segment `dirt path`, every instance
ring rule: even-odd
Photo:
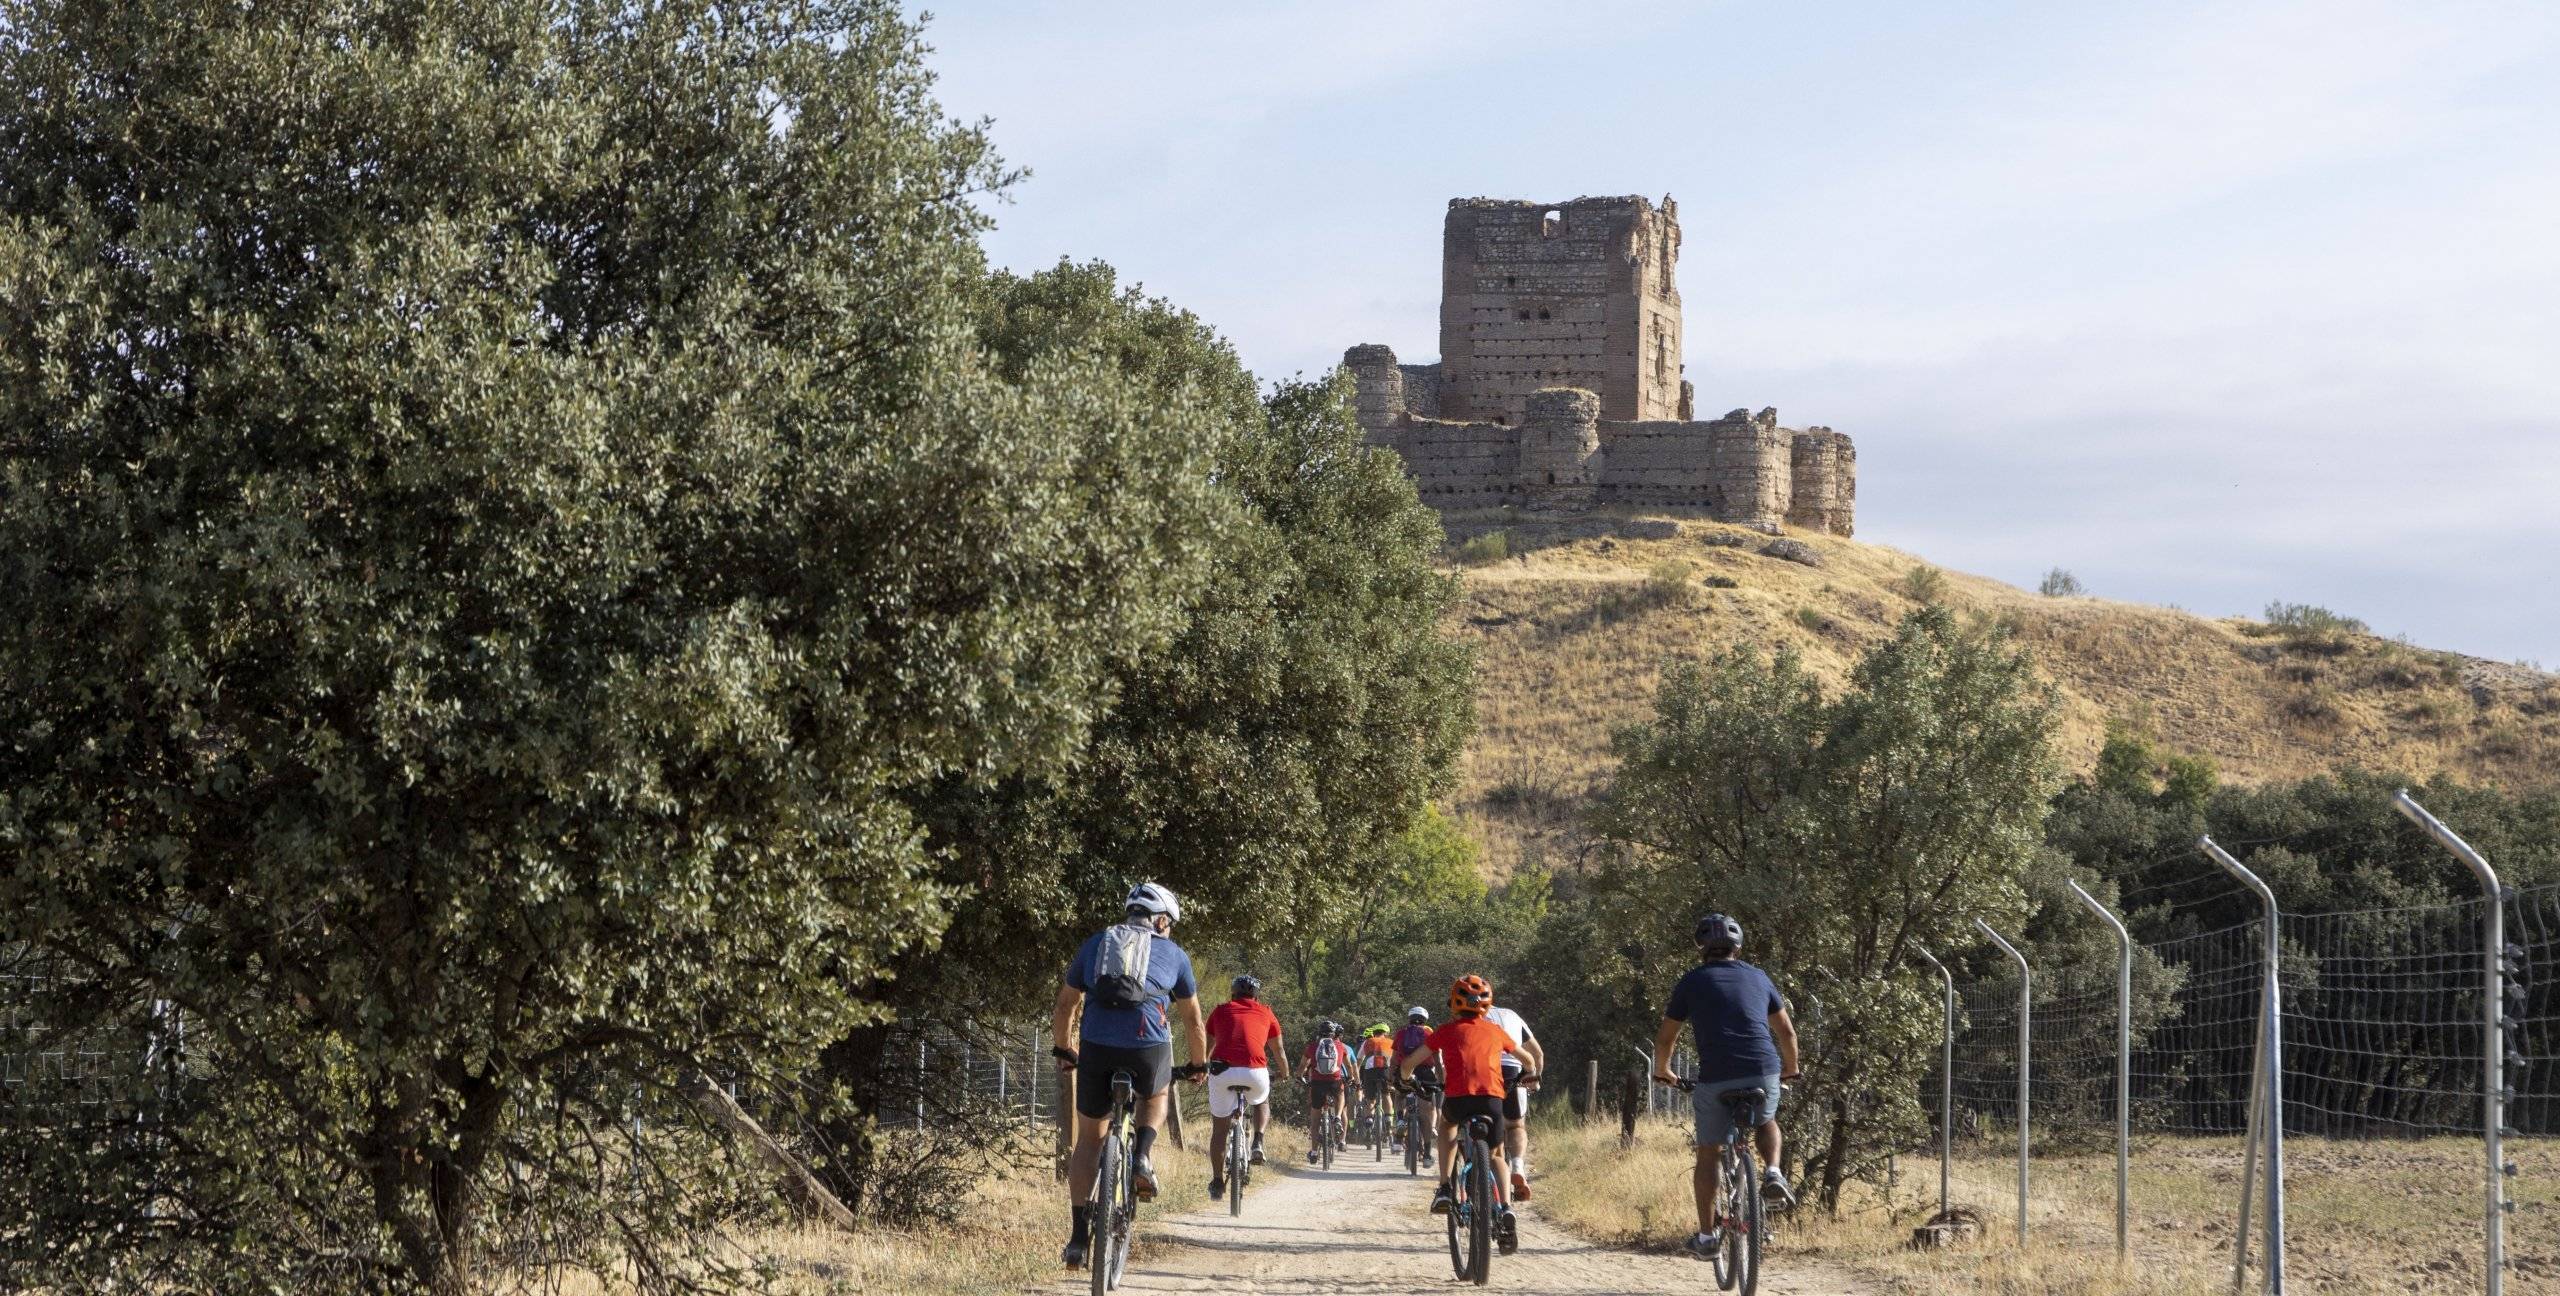
[[[1381,1296],[1445,1296],[1454,1289],[1441,1220],[1427,1213],[1428,1182],[1354,1165],[1329,1171],[1263,1175],[1255,1181],[1242,1217],[1230,1217],[1225,1205],[1173,1217],[1141,1212],[1141,1253],[1133,1259],[1118,1291],[1132,1293],[1234,1293]],[[1606,1294],[1611,1296],[1715,1290],[1710,1265],[1683,1257],[1628,1252],[1583,1242],[1539,1220],[1533,1206],[1522,1210],[1522,1247],[1516,1255],[1494,1258],[1490,1288],[1521,1292]],[[1770,1257],[1760,1291],[1775,1296],[1873,1296],[1874,1287],[1780,1251]],[[1063,1293],[1088,1290],[1085,1275],[1043,1289]]]

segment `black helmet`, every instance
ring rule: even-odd
[[[1231,995],[1240,998],[1257,998],[1261,984],[1258,978],[1249,974],[1236,976],[1231,983]]]
[[[1319,1023],[1318,1032],[1321,1036],[1332,1037],[1338,1037],[1341,1033],[1343,1028],[1338,1022],[1326,1017]]]
[[[1700,917],[1694,929],[1694,937],[1704,953],[1738,953],[1743,943],[1743,931],[1738,921],[1720,912],[1712,912]]]

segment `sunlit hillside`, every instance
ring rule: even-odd
[[[1553,521],[1484,513],[1449,518],[1453,546],[1473,538],[1456,628],[1479,646],[1478,733],[1468,753],[1456,810],[1486,844],[1489,865],[1506,871],[1527,853],[1562,864],[1581,848],[1572,822],[1608,769],[1611,729],[1646,713],[1662,661],[1742,643],[1795,645],[1824,678],[1838,682],[1860,651],[1927,596],[1970,616],[2005,619],[2033,649],[2063,698],[2063,751],[2076,769],[2093,760],[2111,716],[2144,726],[2169,747],[2211,755],[2229,778],[2253,780],[2301,776],[2347,761],[2524,785],[2560,780],[2560,676],[2361,634],[2288,631],[2256,622],[2086,597],[2052,598],[1960,572],[1927,573],[1923,559],[1887,547],[1790,531],[1821,562],[1818,567],[1761,554],[1771,536],[1694,518],[1618,512]]]

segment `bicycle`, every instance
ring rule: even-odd
[[[1763,1087],[1724,1092],[1716,1097],[1728,1110],[1732,1131],[1721,1152],[1720,1183],[1716,1211],[1721,1244],[1710,1259],[1720,1291],[1739,1289],[1741,1296],[1755,1296],[1766,1232],[1765,1203],[1752,1140],[1767,1093]],[[1695,1081],[1681,1078],[1674,1083],[1685,1093],[1694,1091]]]
[[[1225,1162],[1225,1175],[1231,1216],[1240,1216],[1245,1189],[1250,1173],[1250,1129],[1254,1108],[1246,1099],[1252,1090],[1249,1083],[1238,1081],[1227,1084],[1226,1089],[1234,1100],[1234,1115],[1229,1121]]]
[[[1136,1110],[1133,1074],[1116,1069],[1111,1080],[1112,1106],[1098,1160],[1088,1256],[1092,1296],[1104,1296],[1118,1285],[1125,1269],[1138,1201],[1131,1164],[1132,1129]],[[1187,1081],[1205,1072],[1205,1067],[1175,1067],[1174,1078]]]
[[[1401,1096],[1399,1122],[1404,1148],[1405,1167],[1409,1176],[1418,1176],[1423,1157],[1427,1155],[1427,1141],[1430,1136],[1424,1119],[1421,1101],[1416,1092],[1408,1091]]]
[[[1332,1169],[1337,1145],[1341,1136],[1342,1119],[1337,1103],[1328,1103],[1322,1116],[1320,1134],[1321,1150],[1321,1168],[1328,1170]]]
[[[1373,1149],[1373,1162],[1383,1162],[1389,1142],[1386,1096],[1382,1093],[1366,1100],[1366,1136]]]
[[[1451,1262],[1457,1279],[1481,1286],[1489,1284],[1491,1257],[1496,1248],[1495,1221],[1507,1211],[1507,1186],[1498,1180],[1492,1170],[1491,1122],[1487,1117],[1470,1117],[1452,1148],[1451,1207],[1444,1219]],[[1516,1224],[1498,1238],[1501,1254],[1513,1254],[1518,1248]],[[1523,1082],[1535,1080],[1534,1072],[1523,1075]]]

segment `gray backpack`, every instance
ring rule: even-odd
[[[1155,932],[1150,922],[1128,922],[1105,929],[1098,952],[1090,995],[1102,1006],[1117,1009],[1133,1009],[1150,1000],[1147,978]]]

